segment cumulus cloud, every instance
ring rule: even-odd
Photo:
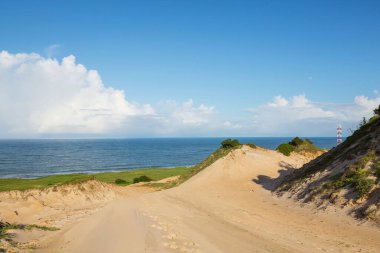
[[[115,89],[104,85],[97,71],[88,69],[81,64],[77,63],[75,57],[71,55],[59,61],[57,59],[45,58],[37,54],[12,54],[2,50],[0,54],[0,137],[20,137],[42,135],[47,134],[51,135],[82,134],[107,135],[111,133],[127,134],[126,131],[137,133],[142,127],[137,124],[145,122],[152,134],[163,126],[172,124],[178,127],[182,125],[200,126],[208,121],[208,116],[214,112],[214,108],[203,105],[195,106],[192,100],[179,104],[172,102],[169,109],[161,108],[157,111],[149,104],[138,104],[127,101],[123,90]]]
[[[311,101],[303,94],[291,97],[287,99],[281,96],[277,96],[270,102],[248,110],[253,113],[253,119],[252,130],[258,135],[265,135],[270,136],[274,135],[281,136],[297,135],[310,136],[330,136],[335,134],[335,128],[337,124],[342,124],[346,129],[351,128],[355,128],[362,117],[372,117],[373,109],[380,104],[380,97],[378,93],[375,93],[375,97],[371,98],[364,96],[356,96],[350,104],[334,104]]]
[[[190,99],[178,105],[176,101],[172,100],[168,100],[161,103],[162,110],[166,111],[166,115],[170,115],[170,120],[187,125],[191,125],[198,126],[210,122],[210,115],[215,114],[215,108],[212,106],[207,106],[203,104],[199,105],[198,107],[194,105],[193,99]]]

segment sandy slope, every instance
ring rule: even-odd
[[[245,147],[231,153],[226,157],[218,161],[179,187],[164,191],[139,195],[112,202],[95,214],[71,226],[67,226],[46,242],[43,252],[247,252],[380,252],[380,229],[366,224],[359,224],[351,218],[341,213],[325,213],[296,205],[292,200],[274,198],[269,190],[275,182],[270,179],[278,176],[278,170],[282,167],[298,167],[305,162],[305,158],[300,156],[285,157],[273,151]]]

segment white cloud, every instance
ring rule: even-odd
[[[275,135],[280,136],[298,135],[307,136],[330,136],[335,134],[335,127],[340,122],[346,129],[355,127],[362,117],[372,117],[373,109],[380,104],[380,98],[379,94],[375,93],[375,98],[370,98],[362,96],[355,96],[353,103],[347,104],[330,104],[313,102],[307,99],[305,95],[300,95],[287,99],[280,96],[274,97],[273,101],[255,108],[249,109],[253,114],[253,122],[252,129],[256,135],[271,136]]]
[[[37,54],[12,54],[2,50],[0,54],[0,137],[31,137],[47,134],[51,136],[68,134],[125,135],[140,133],[142,129],[147,128],[145,132],[152,134],[162,131],[162,126],[173,126],[172,132],[176,131],[183,126],[199,126],[208,122],[210,115],[214,113],[214,108],[203,105],[195,106],[192,100],[178,105],[174,101],[167,109],[159,107],[157,111],[149,104],[140,105],[126,100],[124,91],[105,86],[96,70],[89,70],[83,65],[76,63],[74,55],[63,58],[61,62],[55,59],[45,58]]]
[[[273,100],[274,101],[268,104],[271,107],[280,107],[288,105],[289,101],[284,98],[281,96],[275,96]]]
[[[208,107],[203,104],[197,107],[195,107],[192,99],[190,99],[179,106],[174,105],[176,106],[172,107],[175,108],[172,113],[173,118],[184,124],[190,125],[194,125],[198,126],[209,122],[210,120],[210,115],[214,114],[214,109],[216,109],[212,106]]]
[[[167,99],[155,105],[134,103],[127,100],[123,90],[105,86],[96,70],[88,69],[76,61],[74,56],[65,57],[60,61],[35,54],[12,54],[2,50],[0,54],[0,138],[49,136],[53,137],[94,136],[209,136],[227,135],[234,136],[291,136],[295,135],[308,136],[334,136],[336,124],[341,123],[346,129],[356,126],[361,117],[371,117],[373,109],[380,104],[380,93],[374,90],[374,97],[356,96],[350,104],[330,104],[311,101],[303,94],[287,98],[280,96],[275,96],[272,101],[250,109],[251,114],[246,117],[237,114],[229,118],[223,118],[217,112],[214,106],[195,104],[192,99],[182,102]]]
[[[228,129],[241,129],[244,127],[241,124],[232,122],[230,121],[225,121],[223,124],[224,127]]]

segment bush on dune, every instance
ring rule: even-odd
[[[297,137],[296,137],[294,138],[293,138],[291,142],[288,143],[293,146],[298,146],[303,144],[304,142],[301,138]]]
[[[239,141],[237,139],[231,140],[232,139],[227,139],[221,142],[221,144],[222,148],[226,148],[225,149],[237,147],[241,145]]]
[[[133,183],[145,182],[149,182],[153,180],[152,179],[145,175],[142,175],[142,176],[134,178],[133,181]]]
[[[291,152],[296,151],[316,151],[320,150],[317,146],[313,145],[312,141],[308,139],[304,139],[304,140],[298,137],[294,137],[290,142],[281,144],[278,146],[276,150],[287,156],[289,156]]]
[[[119,178],[115,180],[115,184],[119,185],[123,185],[127,184],[127,181],[126,181],[122,179]]]

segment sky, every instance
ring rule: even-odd
[[[357,126],[362,117],[371,117],[373,109],[380,104],[380,1],[221,1],[201,0],[103,1],[8,1],[0,1],[0,138],[87,138],[256,136],[336,136],[336,124],[342,124],[345,136]]]

